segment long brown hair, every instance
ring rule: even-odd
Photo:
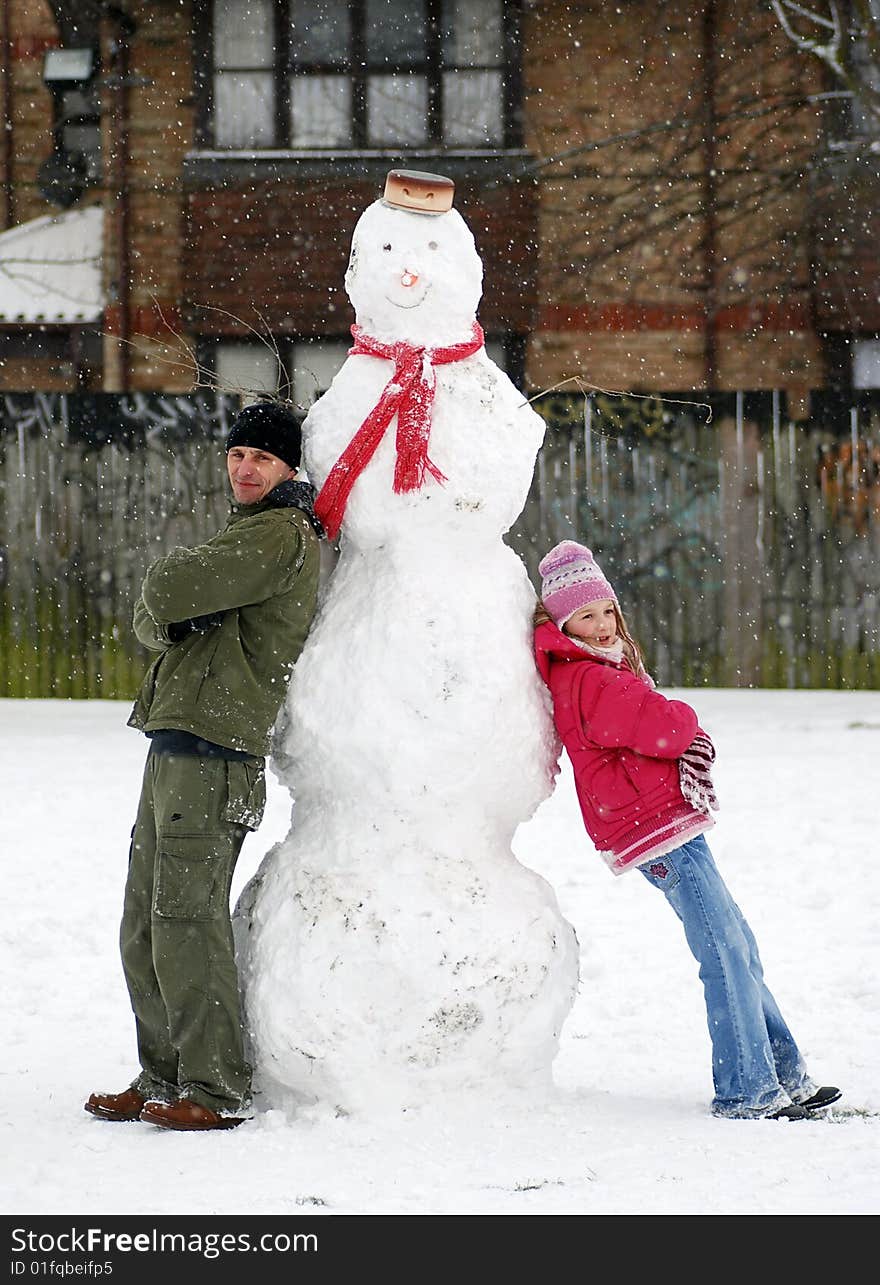
[[[624,655],[632,671],[639,676],[647,675],[639,645],[630,632],[616,598],[612,600],[615,616],[617,633],[623,644]],[[552,619],[542,601],[538,599],[535,606],[533,616],[533,624],[535,628]],[[561,630],[568,636],[565,626]]]

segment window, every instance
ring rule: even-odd
[[[871,389],[880,388],[880,338],[875,337],[866,339],[857,339],[853,341],[852,352],[852,377],[853,387],[857,389]]]
[[[263,392],[273,393],[286,378],[284,371],[280,371],[274,353],[265,345],[258,343],[218,343],[215,352],[215,372],[221,392],[242,395],[245,401],[254,400]]]
[[[246,0],[214,0],[210,75],[209,134],[218,149],[437,147],[498,147],[514,145],[515,30],[518,5],[502,0]]]
[[[223,148],[268,147],[274,143],[274,55],[273,0],[215,0],[213,43],[215,144]]]
[[[53,100],[53,154],[38,173],[38,189],[45,198],[65,208],[78,200],[86,188],[101,181],[101,136],[100,89],[96,79],[98,65],[95,51],[89,47],[53,48],[44,53],[43,80]]]
[[[220,391],[242,395],[246,401],[254,400],[262,393],[280,393],[306,409],[327,388],[345,360],[352,341],[348,338],[277,340],[280,363],[268,345],[257,341],[217,341],[213,346],[213,364]]]
[[[61,95],[59,115],[56,127],[56,137],[60,140],[67,154],[83,156],[89,183],[98,183],[101,178],[100,136],[100,113],[96,89],[90,88],[70,89]]]
[[[314,339],[307,341],[294,342],[291,346],[292,399],[299,404],[307,407],[328,388],[334,377],[345,361],[352,340]]]

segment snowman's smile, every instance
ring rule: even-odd
[[[417,307],[423,302],[430,290],[431,286],[429,282],[419,283],[418,277],[414,277],[412,285],[402,278],[399,287],[393,289],[385,294],[386,300],[398,308],[409,309]]]

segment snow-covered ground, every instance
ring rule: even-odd
[[[880,782],[880,693],[712,691],[670,693],[692,701],[718,749],[716,779],[722,807],[710,841],[722,871],[756,933],[771,986],[819,1082],[840,1084],[845,1097],[825,1118],[796,1123],[720,1121],[707,1114],[712,1084],[701,988],[678,923],[662,899],[637,873],[614,879],[584,836],[569,774],[564,769],[555,793],[517,833],[516,854],[553,884],[581,945],[581,986],[555,1065],[556,1090],[546,1100],[470,1099],[363,1118],[316,1107],[291,1119],[271,1110],[231,1133],[183,1134],[98,1121],[81,1109],[90,1090],[121,1090],[135,1071],[133,1026],[118,961],[116,940],[128,845],[146,742],[126,725],[127,703],[0,700],[3,885],[3,1043],[0,1142],[4,1158],[1,1212],[20,1215],[77,1214],[875,1214],[880,1212],[880,886],[877,874],[877,801]],[[290,796],[273,776],[264,826],[246,841],[232,894],[236,895],[270,846],[288,834]]]

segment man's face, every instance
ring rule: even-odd
[[[266,451],[251,447],[235,446],[227,452],[227,469],[234,497],[239,504],[258,503],[278,484],[295,476],[296,470],[276,456]]]

